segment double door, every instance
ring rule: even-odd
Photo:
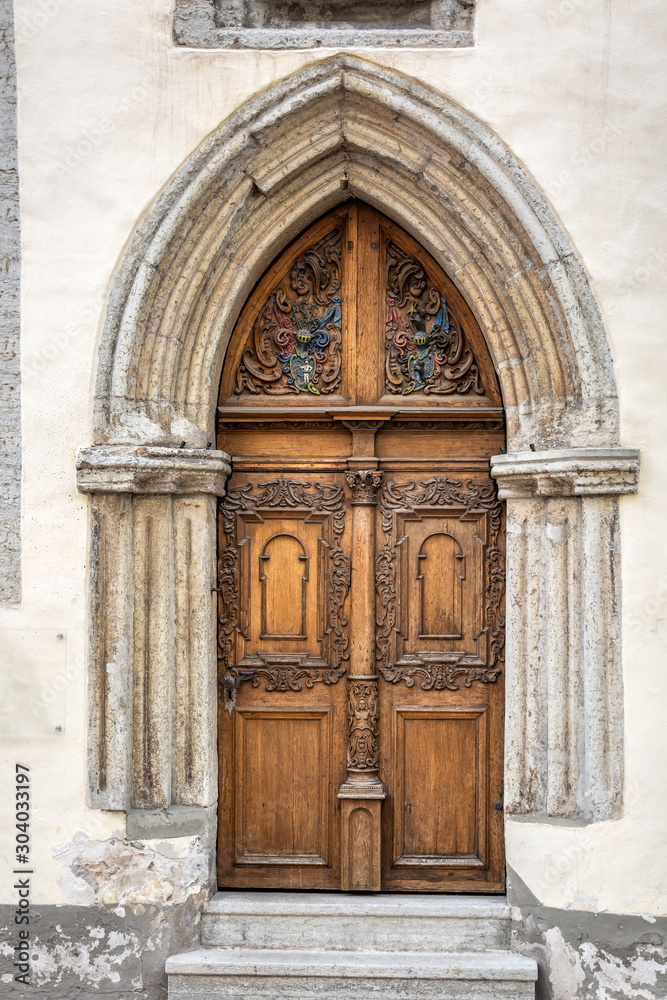
[[[503,720],[501,511],[492,485],[483,480],[462,482],[445,469],[421,479],[407,470],[303,471],[235,472],[220,512],[222,546],[219,578],[224,666],[220,678],[220,882],[225,886],[317,889],[496,890],[502,889],[502,724]]]
[[[504,886],[502,794],[504,682],[504,524],[488,461],[503,441],[502,408],[481,334],[447,277],[412,239],[368,207],[353,203],[322,219],[269,268],[237,324],[221,385],[219,445],[233,455],[233,472],[219,510],[219,884],[227,888],[501,892]]]

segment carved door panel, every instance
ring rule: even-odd
[[[350,567],[345,548],[345,492],[339,477],[270,477],[235,473],[220,508],[221,550],[219,559],[221,682],[220,732],[222,772],[222,825],[220,869],[225,885],[339,888],[340,882],[336,793],[344,775],[346,692],[341,684],[349,654],[344,605],[349,587]]]
[[[270,264],[236,321],[222,375],[218,411],[218,446],[231,454],[233,473],[219,508],[218,576],[220,713],[219,877],[223,887],[497,892],[503,890],[503,513],[488,475],[490,457],[504,445],[504,418],[496,375],[479,326],[453,282],[415,240],[366,204],[350,200],[317,221]]]
[[[376,567],[379,602],[377,643],[379,656],[381,737],[380,773],[389,791],[383,814],[383,886],[388,889],[424,889],[447,886],[450,890],[497,889],[503,886],[502,813],[493,806],[502,802],[503,763],[502,758],[503,688],[502,684],[504,564],[502,550],[502,511],[492,483],[463,482],[444,476],[434,476],[417,484],[387,478],[380,499]]]

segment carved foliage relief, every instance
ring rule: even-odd
[[[416,393],[444,395],[471,393],[481,395],[485,392],[478,364],[459,321],[451,311],[445,298],[429,278],[423,267],[388,238],[386,244],[385,381],[388,393],[405,395]]]
[[[220,506],[222,529],[226,544],[218,560],[219,615],[218,620],[218,650],[223,688],[231,697],[242,681],[250,681],[257,688],[263,679],[267,691],[299,691],[316,683],[335,684],[346,672],[346,662],[349,658],[347,624],[344,606],[350,586],[350,558],[340,545],[345,521],[344,490],[341,485],[306,482],[282,477],[271,481],[229,489]],[[318,518],[322,525],[321,543],[325,553],[326,563],[321,584],[325,592],[322,646],[327,652],[327,658],[288,653],[261,654],[252,658],[252,662],[238,661],[234,654],[237,638],[249,639],[249,630],[240,609],[239,533],[245,519],[259,521],[282,510],[304,520]]]
[[[419,677],[424,690],[458,689],[476,682],[493,683],[499,677],[504,659],[505,625],[503,602],[505,586],[505,562],[502,547],[502,510],[495,483],[466,482],[437,476],[416,485],[415,481],[401,484],[391,481],[385,484],[379,501],[384,542],[376,557],[376,590],[378,601],[376,644],[376,656],[382,676],[391,683],[405,682],[410,688]],[[485,515],[487,526],[484,554],[483,586],[473,599],[483,602],[481,630],[474,640],[486,638],[486,656],[482,658],[466,649],[445,651],[438,655],[414,655],[396,659],[394,636],[400,632],[397,581],[398,547],[406,540],[397,537],[397,514],[421,517],[444,507],[462,520],[479,515]]]
[[[236,375],[235,395],[258,394],[281,395],[307,393],[316,395],[332,393],[341,387],[342,323],[341,283],[342,230],[340,226],[302,254],[288,273],[272,291],[263,305],[248,337]]]

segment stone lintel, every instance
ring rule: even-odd
[[[95,445],[80,450],[77,457],[77,486],[82,493],[185,494],[209,494],[224,497],[227,478],[230,472],[230,456],[223,451],[149,446]]]
[[[548,451],[512,453],[491,457],[491,475],[498,482],[500,499],[529,499],[543,497],[558,497],[614,495],[637,492],[640,463],[640,454],[638,449],[608,448],[579,448]]]

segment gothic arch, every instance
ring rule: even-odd
[[[618,447],[618,406],[609,349],[589,285],[566,236],[534,184],[495,135],[460,108],[413,81],[357,58],[337,55],[277,84],[232,115],[188,160],[137,231],[113,285],[100,352],[92,446],[79,452],[78,489],[92,495],[89,784],[91,803],[101,808],[134,810],[133,835],[166,835],[164,813],[154,831],[149,810],[191,806],[195,814],[175,821],[178,829],[211,830],[216,798],[215,496],[224,495],[228,456],[211,448],[218,386],[228,340],[241,307],[269,261],[311,222],[345,198],[357,195],[397,222],[426,248],[461,290],[482,329],[499,376],[507,418],[509,453],[492,459],[492,470],[508,508],[508,572],[506,809],[510,813],[604,821],[621,814],[623,767],[618,495],[637,491],[638,452]],[[339,181],[345,169],[350,185],[342,191]]]
[[[358,195],[411,232],[451,276],[466,297],[488,341],[501,382],[511,449],[608,445],[617,441],[618,412],[614,376],[606,339],[587,280],[567,238],[534,184],[501,142],[485,126],[452,103],[404,77],[357,58],[339,55],[283,81],[247,104],[204,141],[170,185],[136,235],[115,282],[102,343],[96,398],[96,439],[101,442],[171,444],[184,439],[192,446],[212,440],[215,398],[227,341],[238,312],[266,263],[313,220],[345,197]],[[350,186],[343,192],[338,182],[346,169]]]

